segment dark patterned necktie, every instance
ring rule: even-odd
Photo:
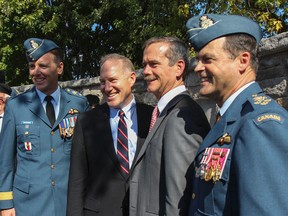
[[[159,110],[157,106],[156,106],[153,111],[152,114],[150,125],[149,130],[150,132],[153,127],[157,119],[159,114]]]
[[[220,112],[217,112],[215,123],[216,124],[221,118]]]
[[[49,95],[45,97],[46,102],[47,100],[46,107],[46,114],[51,124],[51,126],[53,126],[55,122],[55,114],[54,107],[51,101],[53,99],[51,95],[50,97]]]
[[[129,166],[128,147],[128,143],[127,126],[124,117],[125,117],[125,113],[121,110],[119,112],[119,117],[117,141],[117,156],[120,163],[121,168],[128,176],[129,172]]]

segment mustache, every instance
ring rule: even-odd
[[[144,79],[146,81],[150,81],[158,79],[154,76],[145,76]]]

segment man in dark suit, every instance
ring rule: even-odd
[[[171,37],[161,37],[148,40],[145,44],[143,59],[144,71],[144,76],[147,83],[147,90],[157,96],[158,102],[154,113],[159,113],[157,120],[153,116],[151,122],[151,129],[136,159],[130,183],[130,216],[163,215],[169,216],[186,215],[191,196],[191,171],[190,166],[194,159],[197,149],[209,130],[210,126],[203,111],[197,103],[193,101],[186,89],[184,83],[188,70],[188,50],[185,44],[177,38]]]
[[[189,212],[189,216],[200,215],[242,216],[253,215],[269,216],[274,215],[288,215],[288,189],[287,185],[288,173],[287,163],[288,149],[288,112],[263,92],[259,85],[255,82],[258,65],[257,54],[258,44],[263,36],[259,24],[246,17],[235,15],[226,15],[206,14],[201,16],[197,16],[188,20],[187,25],[190,42],[197,54],[197,62],[195,70],[201,81],[200,93],[214,100],[220,108],[220,120],[216,123],[199,148],[195,159],[193,179],[193,192]]]
[[[29,215],[54,216],[63,216],[66,212],[67,197],[68,177],[73,130],[78,114],[87,110],[89,106],[86,98],[75,91],[65,90],[59,87],[58,82],[58,78],[63,72],[64,65],[59,48],[53,41],[44,39],[34,38],[30,38],[25,41],[26,56],[29,64],[29,73],[34,85],[32,88],[7,100],[3,122],[3,126],[0,138],[0,207],[2,216],[25,216]]]
[[[71,162],[69,183],[67,216],[93,216],[91,215],[113,216],[128,215],[129,195],[129,186],[128,181],[133,169],[131,169],[134,159],[137,155],[148,133],[149,129],[150,119],[153,108],[147,105],[136,103],[135,99],[132,93],[132,88],[136,80],[136,76],[132,62],[127,58],[121,55],[115,54],[110,54],[101,58],[100,81],[100,88],[107,102],[85,113],[79,117],[75,130],[75,135],[73,141],[71,156]],[[126,132],[119,126],[125,121],[126,128]],[[122,141],[123,136],[126,137],[126,141]],[[123,144],[127,141],[126,145]]]

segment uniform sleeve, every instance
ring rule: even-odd
[[[287,164],[288,152],[288,123],[287,114],[264,113],[246,121],[243,125],[236,139],[235,148],[233,152],[234,166],[236,182],[236,188],[240,188],[237,192],[238,196],[239,215],[287,215],[288,209],[288,189],[287,185],[288,175],[288,168]]]
[[[164,158],[165,173],[166,191],[167,194],[165,202],[165,210],[167,216],[183,215],[187,215],[187,211],[191,196],[191,179],[192,175],[191,171],[193,162],[198,148],[203,139],[202,135],[208,133],[201,125],[201,122],[206,122],[207,120],[196,117],[192,110],[193,109],[178,109],[173,111],[174,113],[170,117],[166,125],[163,144]]]
[[[13,109],[10,105],[9,101],[7,101],[5,108],[4,118],[3,119],[2,130],[0,136],[0,209],[6,209],[13,208],[13,182],[15,170],[14,170],[16,159],[16,131],[14,118],[12,110]]]
[[[81,124],[82,123],[80,115],[78,119],[76,124],[72,142],[72,146],[70,164],[70,170],[68,188],[68,197],[67,212],[67,216],[79,216],[83,215],[83,209],[85,193],[85,189],[87,184],[87,173],[88,171],[86,157],[86,153],[84,143],[83,132]]]

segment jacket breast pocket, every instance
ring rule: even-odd
[[[39,156],[41,152],[40,139],[40,128],[39,126],[29,125],[17,125],[16,127],[17,143],[17,147],[20,152],[27,156]]]
[[[63,148],[64,154],[69,155],[70,155],[71,151],[72,144],[72,140],[70,138],[69,140],[65,140],[64,143]]]

